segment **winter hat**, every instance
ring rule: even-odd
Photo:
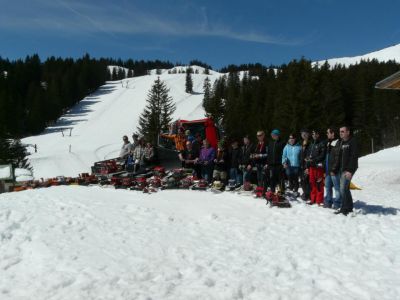
[[[280,130],[279,129],[275,129],[273,130],[272,130],[271,134],[278,136],[280,136]]]

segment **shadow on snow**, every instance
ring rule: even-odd
[[[67,131],[75,125],[81,122],[89,121],[88,119],[83,117],[88,115],[88,114],[93,111],[90,107],[99,102],[100,97],[107,94],[112,93],[117,88],[114,86],[106,85],[101,87],[97,90],[83,99],[74,106],[65,114],[58,119],[55,124],[45,129],[42,135],[58,132]]]
[[[368,214],[389,215],[397,215],[397,214],[400,210],[400,209],[392,207],[385,207],[381,205],[376,205],[368,204],[365,202],[358,200],[354,202],[354,208],[357,209],[361,210],[361,214]]]

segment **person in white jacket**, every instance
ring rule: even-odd
[[[128,137],[126,136],[127,135],[123,136],[123,144],[120,151],[119,157],[122,159],[126,159],[131,152],[132,150],[132,145],[129,141]]]

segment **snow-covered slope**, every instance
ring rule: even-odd
[[[125,77],[127,77],[129,72],[129,69],[127,68],[122,67],[118,66],[111,65],[107,67],[111,75],[114,71],[118,73],[119,72],[124,71],[125,75]]]
[[[339,64],[346,66],[353,65],[359,63],[363,60],[365,61],[368,60],[376,59],[381,62],[386,62],[390,60],[393,60],[400,63],[400,44],[398,44],[393,46],[382,49],[383,50],[376,51],[363,55],[352,57],[333,58],[316,62],[320,65],[325,63],[326,60],[330,66],[333,66]]]
[[[296,203],[289,209],[268,208],[262,200],[226,192],[221,194],[191,191],[164,191],[150,195],[132,191],[106,189],[98,187],[57,187],[0,195],[0,300],[50,299],[174,299],[324,299],[400,299],[400,185],[398,179],[400,172],[400,146],[362,158],[355,181],[364,189],[353,193],[357,212],[355,218],[332,214],[332,210]]]
[[[43,134],[27,138],[22,141],[27,144],[37,144],[38,152],[30,155],[30,161],[34,169],[34,177],[39,178],[53,177],[58,175],[73,176],[83,172],[89,172],[93,162],[117,156],[122,143],[122,136],[127,135],[131,138],[132,133],[136,131],[139,117],[145,106],[148,92],[158,75],[148,75],[146,76],[136,77],[114,82],[107,83],[94,93],[85,98],[62,118],[52,127],[47,128]],[[170,90],[170,95],[176,104],[175,118],[190,119],[203,118],[205,114],[202,104],[204,79],[208,76],[212,82],[223,75],[214,71],[210,71],[210,75],[203,74],[204,68],[196,66],[191,66],[200,74],[192,74],[194,94],[185,93],[185,74],[169,74],[166,70],[159,76],[166,84]],[[154,69],[151,74],[156,74]]]

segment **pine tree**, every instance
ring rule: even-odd
[[[118,80],[117,68],[115,67],[113,67],[111,75],[112,81]]]
[[[206,77],[203,84],[203,90],[204,94],[203,101],[203,106],[206,112],[210,110],[209,109],[211,98],[211,86],[210,79],[207,77]]]
[[[214,119],[217,124],[221,123],[223,119],[225,111],[226,86],[226,76],[222,76],[222,77],[215,81],[213,85],[210,101],[206,110],[206,113]]]
[[[14,140],[5,138],[6,137],[0,137],[0,164],[12,164],[14,168],[23,168],[27,169],[32,170],[32,168],[29,163],[27,157],[28,154],[25,147],[21,143],[19,139]]]
[[[164,82],[161,81],[159,77],[155,81],[148,94],[147,99],[147,104],[142,113],[139,120],[139,125],[138,130],[145,138],[147,140],[156,145],[157,143],[158,134],[162,131],[166,131],[168,127],[172,120],[172,115],[176,108],[171,97],[168,95],[169,91]]]
[[[186,74],[186,81],[185,85],[186,89],[185,88],[186,93],[193,93],[193,82],[191,74],[194,71],[190,68],[188,68]]]

